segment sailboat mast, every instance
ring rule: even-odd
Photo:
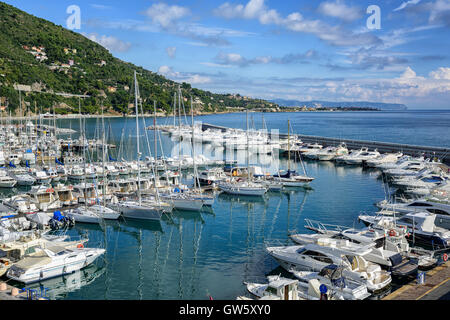
[[[289,176],[290,166],[290,121],[288,118],[288,174]]]
[[[247,141],[246,156],[248,180],[248,185],[250,182],[250,177],[249,160],[249,131],[248,114],[248,108],[246,114],[246,118],[247,136]]]
[[[138,110],[138,89],[136,71],[134,71],[135,92],[135,100],[136,118],[136,122],[137,142],[137,155],[138,175],[137,191],[138,193],[139,205],[141,205],[142,200],[141,202],[140,182],[140,153],[139,142],[140,144],[139,137],[139,131]]]

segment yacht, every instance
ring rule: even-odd
[[[361,215],[357,218],[368,226],[375,225],[381,225],[404,226],[409,229],[409,235],[408,240],[415,243],[419,243],[436,248],[448,248],[450,245],[450,230],[439,227],[435,224],[436,215],[428,212],[417,212],[415,213],[408,213],[400,217],[376,215],[378,216],[365,215]]]
[[[363,151],[356,155],[347,157],[344,161],[345,163],[350,165],[363,164],[367,161],[370,160],[376,159],[380,157],[380,153],[376,150],[372,151],[368,151],[366,147],[366,150]]]
[[[427,212],[431,213],[436,214],[435,222],[437,226],[450,230],[450,201],[430,196],[430,197],[406,201],[408,202],[403,202],[391,203],[386,200],[380,201],[375,205],[382,210],[390,215],[394,215],[401,216],[408,213],[415,212]]]
[[[291,270],[291,272],[299,281],[299,286],[307,287],[313,279],[326,286],[330,291],[346,300],[363,300],[372,295],[367,291],[367,286],[360,281],[356,281],[343,276],[343,268],[333,264],[325,266],[321,271],[301,271]]]
[[[326,266],[332,264],[340,265],[344,267],[343,275],[357,281],[363,281],[367,286],[368,290],[372,292],[382,290],[391,284],[392,279],[389,273],[376,264],[367,261],[363,256],[369,253],[371,249],[369,248],[357,252],[353,250],[347,250],[340,248],[324,246],[313,244],[308,244],[303,246],[295,246],[267,247],[266,250],[282,267],[288,271],[292,270],[303,271],[320,271]]]
[[[345,142],[337,147],[328,147],[317,152],[316,157],[317,155],[317,160],[322,161],[329,161],[333,160],[337,157],[346,155],[348,154],[348,150],[345,144]]]
[[[372,159],[366,161],[366,166],[374,168],[379,166],[383,164],[390,164],[395,163],[404,155],[400,152],[396,153],[386,153],[382,155],[378,158]]]
[[[14,170],[9,173],[10,177],[17,181],[17,185],[20,186],[29,186],[33,185],[36,181],[36,179],[34,178],[24,170]]]
[[[43,248],[36,248],[36,252],[32,255],[28,255],[23,259],[11,266],[6,275],[10,279],[27,284],[43,280],[54,277],[65,275],[81,269],[89,265],[105,252],[105,249],[95,248],[83,248],[82,246],[71,249],[55,245],[55,246]]]
[[[15,179],[7,175],[7,173],[3,170],[1,170],[0,173],[0,188],[12,188],[16,186],[17,182]]]
[[[409,258],[403,255],[409,248],[407,241],[404,237],[403,244],[404,249],[400,250],[398,246],[399,241],[392,242],[386,238],[384,231],[380,233],[372,229],[363,230],[347,229],[332,235],[320,234],[295,234],[290,236],[293,241],[302,245],[311,243],[319,245],[357,251],[369,246],[372,250],[364,256],[366,260],[380,265],[388,269],[394,275],[400,277],[405,277],[410,276],[416,273],[418,269],[417,261]]]
[[[39,209],[35,202],[33,200],[30,195],[24,194],[19,194],[3,200],[3,204],[16,211],[20,213],[28,213],[26,214],[33,213],[39,211]]]
[[[32,186],[32,188],[27,194],[29,195],[40,211],[47,211],[56,209],[61,208],[61,203],[55,190],[51,186],[40,185],[36,186]]]

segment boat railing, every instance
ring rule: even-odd
[[[318,233],[326,234],[330,232],[341,232],[348,229],[350,228],[346,226],[335,225],[331,224],[326,224],[319,221],[307,219],[305,219],[305,224],[306,222],[305,228],[314,231]]]

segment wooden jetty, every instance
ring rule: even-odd
[[[417,281],[413,281],[405,285],[383,298],[382,300],[437,300],[450,292],[450,261],[449,261],[425,273],[425,280],[423,284],[419,284]]]

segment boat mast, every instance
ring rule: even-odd
[[[246,158],[247,165],[248,185],[250,184],[250,177],[249,160],[249,131],[248,114],[248,110],[247,108],[246,117],[247,134],[247,143]]]
[[[140,158],[139,137],[139,132],[138,111],[138,87],[137,82],[136,71],[134,71],[135,91],[135,100],[136,118],[136,122],[137,142],[137,156],[138,174],[137,192],[138,194],[139,204],[141,207],[142,201],[141,202],[140,182]]]
[[[154,100],[154,160],[155,158],[154,164],[156,168],[157,164],[157,153],[158,155],[157,148],[157,136],[156,117],[156,100]],[[157,183],[158,177],[156,173],[155,172],[158,170],[154,170],[154,177],[155,188],[157,188]]]
[[[289,173],[290,171],[290,121],[288,118],[288,175],[291,173]]]

